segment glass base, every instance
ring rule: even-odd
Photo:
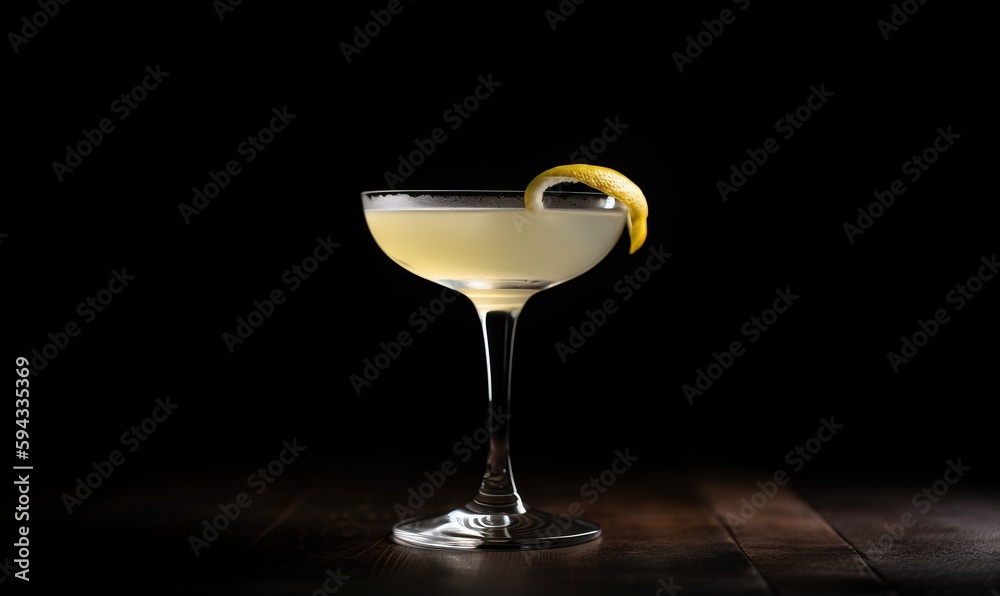
[[[395,525],[392,532],[395,542],[403,545],[430,548],[464,550],[536,550],[575,545],[591,541],[601,536],[601,529],[597,524],[565,515],[556,515],[530,508],[523,513],[478,513],[462,507],[445,514],[404,520]]]

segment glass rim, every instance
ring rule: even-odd
[[[524,190],[487,190],[434,189],[430,190],[377,190],[360,192],[365,210],[434,209],[472,209],[476,208],[513,209],[524,207]],[[543,204],[546,209],[606,210],[627,210],[625,206],[609,194],[596,191],[544,191],[542,196]]]
[[[489,189],[428,189],[396,190],[386,189],[384,190],[373,190],[361,191],[361,196],[382,195],[437,195],[444,196],[488,194],[505,195],[524,195],[524,189],[519,190]],[[588,191],[546,190],[542,194],[550,195],[611,196],[606,193],[594,190]]]

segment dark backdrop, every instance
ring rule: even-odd
[[[455,301],[419,332],[412,317],[441,297],[441,289],[398,268],[381,253],[365,228],[359,192],[388,187],[387,170],[402,176],[396,188],[523,188],[537,172],[580,159],[579,147],[592,147],[595,163],[621,170],[644,190],[651,209],[646,247],[629,256],[626,241],[588,274],[533,298],[521,318],[515,359],[513,449],[518,468],[540,472],[558,465],[602,470],[616,450],[629,449],[653,465],[709,462],[783,469],[787,453],[815,436],[824,419],[843,426],[802,473],[867,472],[885,478],[908,470],[930,483],[956,457],[991,481],[995,474],[996,280],[973,280],[971,300],[948,294],[995,262],[993,106],[984,15],[942,3],[870,3],[866,7],[724,2],[664,6],[569,0],[524,6],[410,3],[341,3],[333,5],[243,3],[219,15],[219,4],[66,5],[46,19],[33,1],[5,5],[9,47],[5,53],[7,186],[0,223],[5,308],[3,339],[8,365],[17,355],[50,354],[31,381],[30,455],[40,486],[58,495],[116,448],[126,454],[115,480],[125,487],[160,469],[241,469],[276,456],[282,441],[296,439],[328,466],[423,470],[452,456],[452,445],[481,425],[486,406],[481,334],[471,305]],[[414,339],[370,386],[356,390],[349,379],[404,330]],[[228,347],[224,337],[276,288],[286,298],[244,342]],[[576,352],[561,357],[556,348],[609,298],[617,308]],[[702,394],[687,398],[682,387],[695,381],[736,340],[746,349]],[[121,440],[168,396],[177,409],[142,443]],[[313,253],[319,239],[338,246],[295,290],[284,273]],[[241,169],[197,214],[181,210],[224,169],[231,160]],[[743,326],[771,306],[779,291],[794,295],[792,306],[756,337]],[[288,122],[254,157],[241,143],[271,123],[277,109]],[[906,363],[889,361],[922,324],[935,332]],[[67,172],[67,145],[85,152],[104,118],[113,127]],[[654,272],[639,271],[654,248],[672,255]],[[906,189],[882,210],[876,201],[897,179]],[[397,168],[442,129],[411,172]],[[133,277],[119,293],[104,293],[115,272]],[[112,298],[99,312],[77,307],[90,297]],[[116,101],[146,80],[128,111]],[[642,281],[630,296],[619,290],[629,274]],[[929,149],[926,170],[906,164]],[[741,183],[734,191],[720,192],[719,182]],[[927,325],[940,308],[948,322]],[[447,111],[467,101],[466,116]],[[878,217],[859,222],[859,207]],[[732,180],[734,166],[751,174]]]

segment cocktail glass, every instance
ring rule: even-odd
[[[601,261],[617,244],[624,232],[629,210],[611,196],[595,192],[544,192],[541,210],[525,211],[524,191],[368,191],[362,193],[364,213],[372,237],[385,254],[408,271],[469,297],[478,313],[484,333],[490,412],[509,411],[514,331],[518,317],[527,301],[539,292],[579,276]],[[478,549],[539,549],[580,544],[600,537],[601,527],[589,521],[554,515],[527,506],[517,491],[511,464],[508,423],[492,427],[485,471],[477,494],[464,506],[442,514],[403,520],[394,526],[391,534],[397,543],[418,547],[471,550]]]

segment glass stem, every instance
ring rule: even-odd
[[[480,310],[480,316],[484,334],[487,364],[489,409],[488,429],[490,433],[490,446],[482,482],[476,497],[466,506],[470,510],[481,513],[509,514],[526,512],[526,508],[516,490],[511,465],[509,443],[509,430],[511,387],[511,367],[514,332],[519,311],[492,311]]]

